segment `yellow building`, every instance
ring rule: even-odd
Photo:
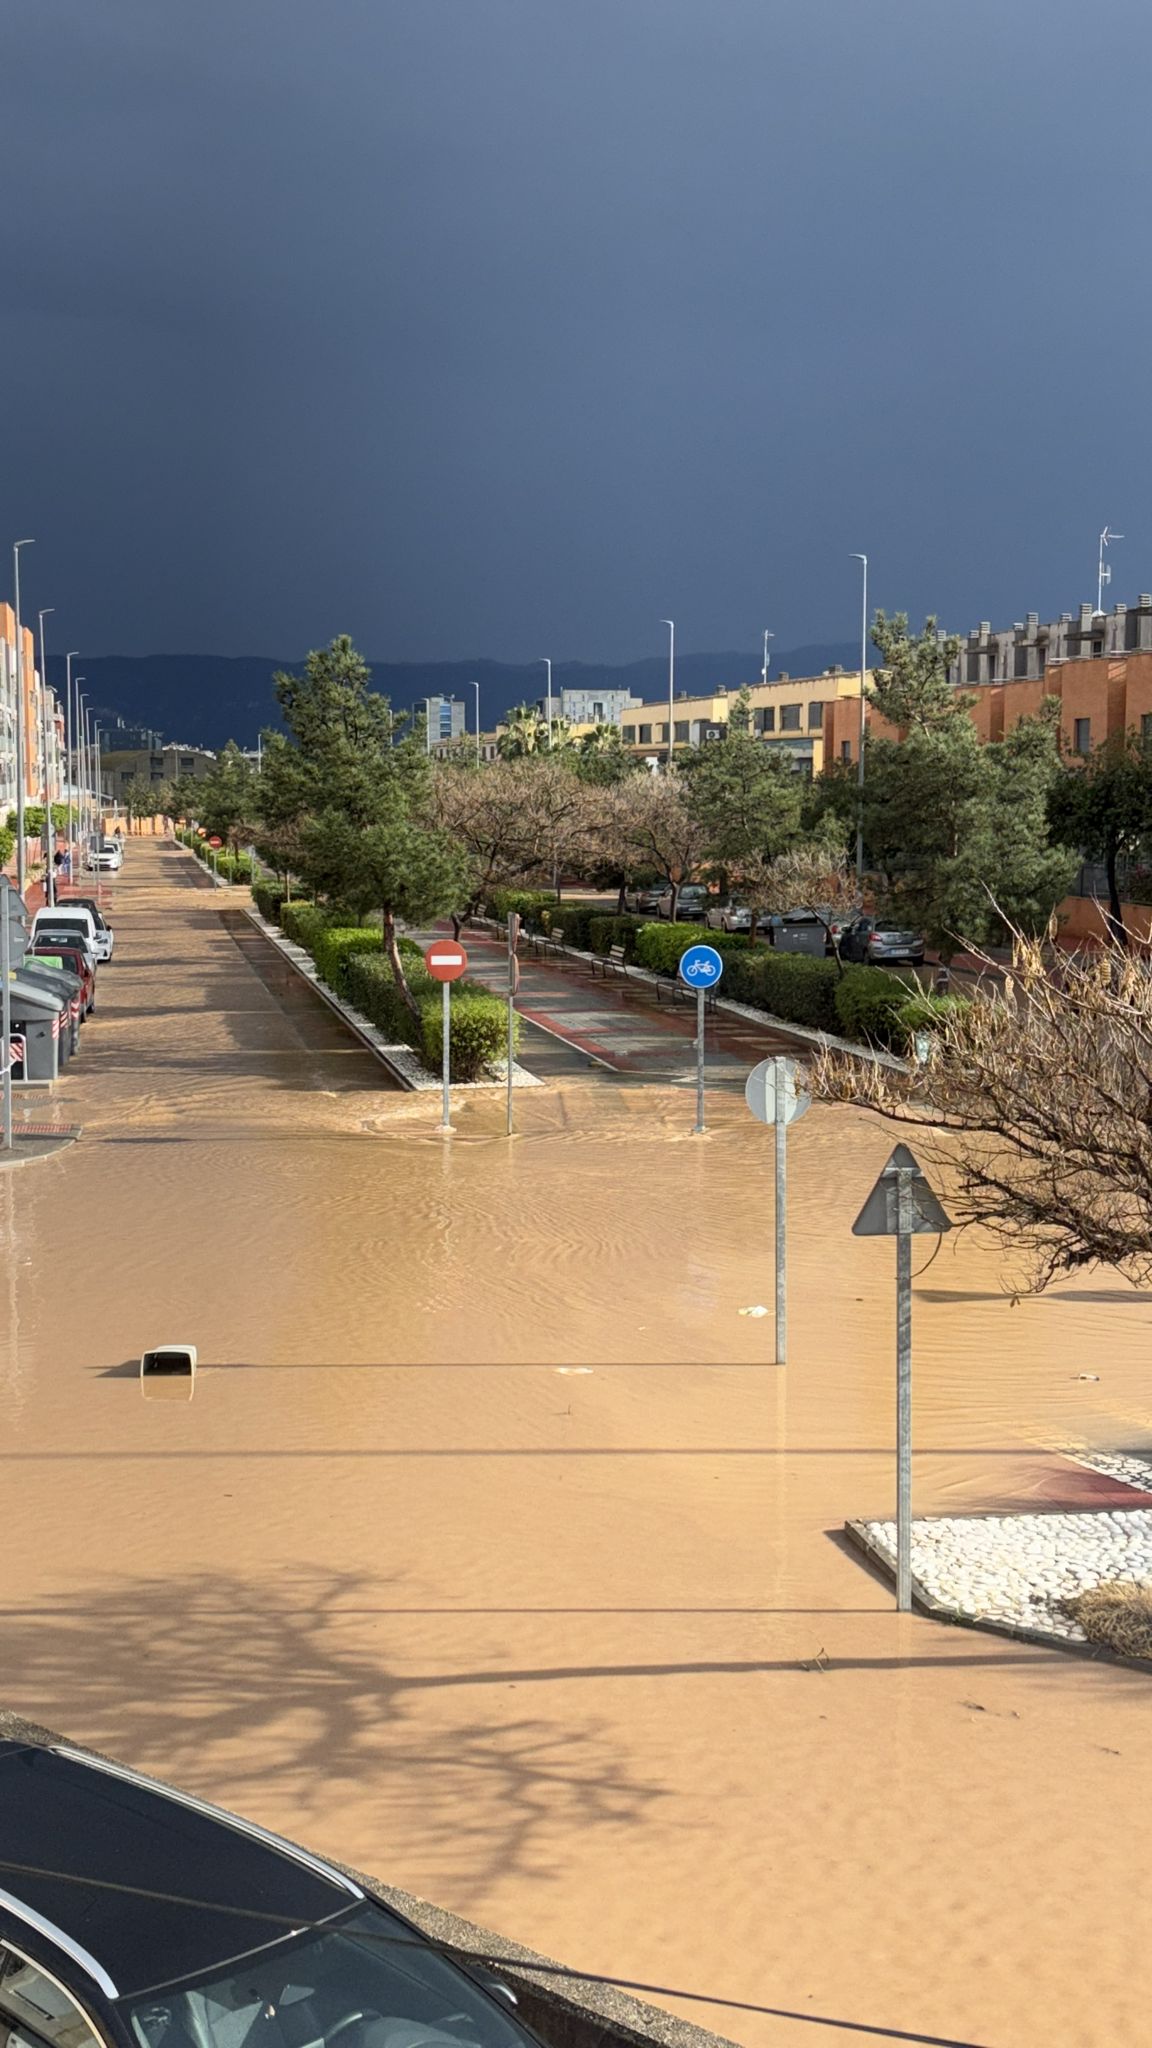
[[[807,775],[819,775],[824,765],[824,711],[831,700],[860,697],[860,673],[831,669],[818,677],[796,678],[784,676],[750,687],[753,732],[790,755],[797,770]],[[723,737],[735,691],[721,690],[706,696],[678,695],[674,701],[673,746],[695,746]],[[638,704],[625,713],[620,726],[624,743],[641,753],[666,753],[668,745],[668,700]]]

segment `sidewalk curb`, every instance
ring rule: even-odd
[[[410,1046],[388,1042],[368,1019],[333,993],[321,979],[309,954],[268,923],[253,906],[243,906],[243,914],[313,989],[340,1020],[387,1069],[403,1088],[412,1092],[439,1092],[443,1085],[440,1078],[428,1072]],[[451,1084],[454,1091],[475,1092],[507,1087],[505,1073],[494,1080]],[[516,1062],[513,1068],[513,1087],[537,1087],[546,1085]]]

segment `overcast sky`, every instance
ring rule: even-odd
[[[55,604],[58,643],[102,652],[294,653],[346,629],[376,658],[625,659],[660,649],[670,614],[685,648],[753,647],[768,626],[780,645],[852,635],[858,615],[856,548],[871,553],[875,600],[960,627],[1056,612],[1095,595],[1096,533],[1118,527],[1113,597],[1152,587],[1148,370],[1152,291],[1145,94],[1152,45],[1146,0],[660,0],[0,0],[5,142],[0,230],[3,429],[0,589],[8,537],[30,534],[25,605]]]

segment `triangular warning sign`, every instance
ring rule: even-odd
[[[854,1235],[898,1236],[899,1174],[901,1169],[909,1170],[914,1175],[908,1191],[912,1234],[937,1234],[950,1229],[952,1224],[910,1149],[901,1143],[896,1147],[874,1185],[852,1228]]]

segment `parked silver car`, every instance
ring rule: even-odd
[[[865,915],[855,919],[843,934],[840,943],[840,958],[846,962],[875,964],[890,963],[920,964],[925,958],[925,943],[923,935],[883,917]]]
[[[684,884],[679,889],[675,912],[677,922],[704,920],[709,904],[709,890],[703,885]],[[657,916],[667,918],[672,917],[672,892],[670,887],[659,899],[656,909]]]
[[[626,886],[624,893],[625,910],[632,913],[654,916],[658,914],[661,901],[671,895],[670,883],[658,883]]]
[[[749,907],[734,899],[711,900],[705,913],[705,922],[710,928],[730,933],[750,933],[752,926],[752,913]],[[763,932],[768,930],[772,921],[769,913],[762,912],[757,919],[757,929]]]

